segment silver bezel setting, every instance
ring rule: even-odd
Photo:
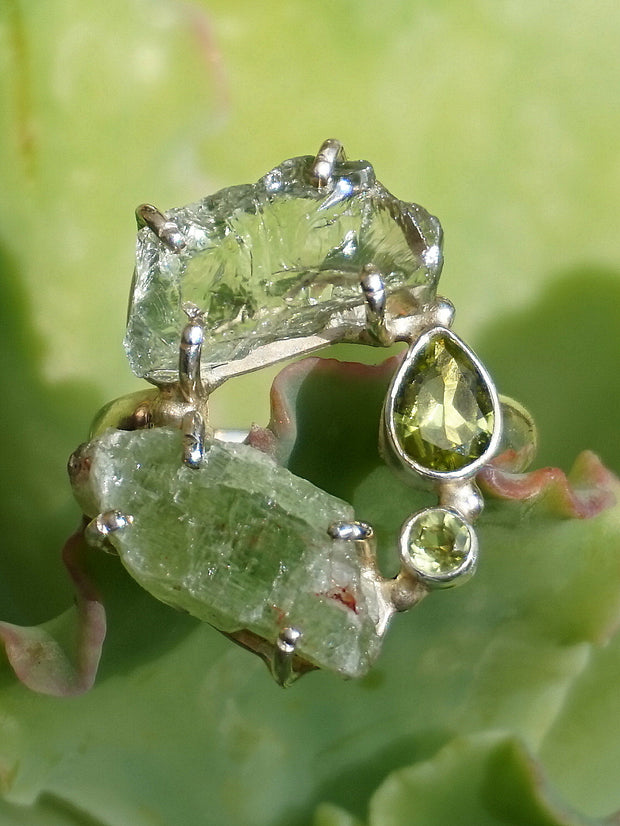
[[[478,558],[478,541],[474,528],[459,512],[451,508],[439,507],[429,507],[412,514],[403,525],[399,539],[399,553],[404,570],[413,575],[429,589],[444,589],[465,583],[475,572]],[[454,570],[446,573],[433,575],[423,571],[415,565],[409,552],[410,536],[413,528],[418,521],[429,513],[439,511],[450,514],[459,520],[469,533],[469,548],[466,556],[462,563]]]
[[[421,476],[439,481],[462,480],[475,475],[481,467],[491,459],[499,447],[502,427],[501,412],[499,397],[491,376],[473,351],[454,333],[446,327],[438,325],[424,332],[410,347],[405,358],[393,378],[386,397],[383,416],[385,440],[393,454],[405,468]],[[461,468],[451,471],[438,471],[420,464],[405,453],[400,446],[396,433],[394,418],[394,403],[404,375],[431,339],[438,335],[446,336],[458,346],[472,362],[480,377],[488,389],[492,404],[494,418],[493,431],[488,447],[481,456]]]

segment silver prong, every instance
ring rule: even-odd
[[[138,406],[135,410],[132,417],[134,429],[143,429],[149,426],[151,418],[151,411],[150,407],[146,402]]]
[[[357,541],[370,539],[375,535],[372,527],[366,523],[358,521],[353,522],[336,522],[331,524],[328,528],[328,534],[332,539],[345,540],[352,540]]]
[[[382,322],[385,316],[386,294],[385,283],[381,274],[374,265],[370,264],[363,268],[360,280],[367,306],[367,314],[372,318],[373,322]]]
[[[322,144],[315,158],[312,166],[310,175],[312,184],[317,187],[326,186],[331,178],[334,170],[335,164],[339,161],[344,161],[346,158],[343,146],[337,139],[327,139]]]
[[[184,463],[189,467],[195,469],[199,468],[203,460],[205,445],[205,424],[202,416],[197,410],[192,410],[185,414],[183,418],[182,427],[184,437],[183,458]]]
[[[109,535],[117,531],[125,528],[133,523],[133,516],[125,514],[117,510],[110,510],[100,514],[89,522],[84,531],[84,536],[87,543],[91,546],[115,555],[116,551],[109,541]]]
[[[186,247],[186,242],[181,231],[176,223],[168,218],[159,210],[154,206],[150,204],[142,204],[136,208],[136,220],[139,228],[148,227],[172,252],[179,252]]]
[[[295,680],[296,676],[293,670],[293,660],[298,643],[302,635],[300,631],[293,627],[286,627],[280,631],[275,644],[272,666],[273,675],[277,683],[283,687],[287,687]]]
[[[204,329],[202,324],[198,319],[194,319],[185,326],[182,335],[179,354],[179,385],[184,398],[191,404],[198,404],[204,396],[201,378],[200,363],[202,346],[204,337]]]
[[[366,304],[366,311],[367,327],[372,336],[383,344],[392,344],[392,337],[386,328],[385,317],[387,293],[383,277],[379,270],[372,264],[368,264],[361,270],[360,281]]]

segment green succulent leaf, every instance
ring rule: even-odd
[[[340,808],[330,804],[324,803],[318,807],[313,821],[311,826],[362,826],[361,821],[351,815]]]
[[[485,733],[453,740],[431,759],[391,773],[375,794],[370,805],[369,826],[400,826],[405,823],[415,826],[451,826],[456,820],[464,826],[501,826],[505,824],[526,824],[536,826],[592,826],[594,821],[570,811],[557,800],[542,778],[540,769],[519,741],[505,734]]]

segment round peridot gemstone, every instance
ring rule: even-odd
[[[403,534],[403,543],[401,551],[404,564],[410,571],[424,580],[447,580],[470,567],[467,563],[472,551],[472,530],[468,523],[456,512],[441,508],[430,508],[414,515],[405,527]]]

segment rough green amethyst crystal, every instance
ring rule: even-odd
[[[132,523],[108,536],[130,574],[155,597],[206,621],[230,635],[245,630],[272,644],[284,627],[293,626],[303,633],[296,651],[308,663],[354,677],[365,674],[378,654],[386,621],[379,580],[370,575],[355,541],[334,540],[327,533],[330,523],[355,519],[350,506],[291,473],[268,456],[247,445],[214,441],[207,449],[201,468],[191,469],[182,464],[182,435],[179,430],[159,428],[133,431],[110,430],[78,449],[70,464],[74,494],[89,517],[114,509],[134,518]]]
[[[166,216],[177,224],[187,245],[180,253],[169,250],[148,227],[138,232],[137,257],[125,342],[128,357],[135,374],[159,383],[177,379],[179,337],[189,313],[199,311],[206,321],[202,363],[204,368],[241,359],[275,342],[321,335],[327,341],[356,340],[365,327],[364,299],[359,281],[362,268],[371,263],[381,271],[388,290],[388,309],[394,316],[410,314],[415,303],[433,299],[442,264],[442,231],[438,220],[420,206],[395,199],[376,179],[372,166],[364,161],[337,163],[328,185],[317,187],[310,181],[311,156],[288,159],[254,184],[230,187],[189,206],[170,210]],[[305,351],[320,346],[313,341]]]

